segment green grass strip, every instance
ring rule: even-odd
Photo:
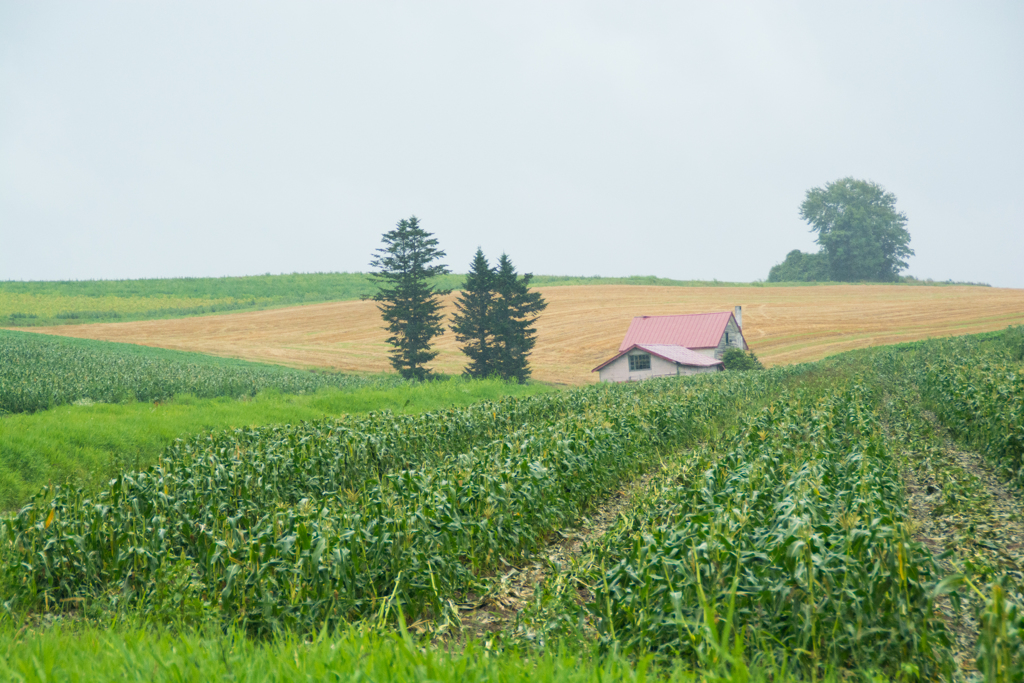
[[[93,626],[71,630],[59,626],[18,631],[8,626],[0,634],[0,679],[22,683],[65,681],[70,683],[135,682],[204,683],[208,681],[327,681],[472,683],[499,681],[509,683],[691,682],[710,679],[722,683],[786,683],[797,679],[781,667],[773,671],[743,669],[695,672],[681,667],[657,668],[646,657],[636,661],[615,653],[598,655],[588,651],[531,653],[501,648],[500,641],[488,644],[472,642],[464,646],[429,645],[399,634],[381,635],[359,628],[304,640],[287,634],[269,642],[254,641],[235,631],[224,634],[176,634],[139,629],[110,629]],[[838,678],[827,674],[821,683],[831,683]]]

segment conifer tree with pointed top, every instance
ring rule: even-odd
[[[455,333],[457,341],[462,344],[461,350],[471,360],[464,371],[466,375],[476,378],[488,377],[497,370],[494,366],[494,333],[493,326],[494,284],[495,274],[479,247],[472,262],[462,291],[457,297],[455,303],[456,312],[452,318],[451,330]]]
[[[528,358],[536,343],[536,329],[533,325],[540,313],[548,306],[539,292],[531,292],[529,288],[532,272],[519,277],[509,257],[503,253],[495,269],[494,284],[495,297],[492,309],[494,344],[494,368],[500,376],[506,379],[514,379],[523,384],[531,374]]]
[[[450,272],[445,265],[432,263],[445,256],[445,252],[437,248],[438,241],[428,232],[422,229],[417,218],[413,216],[398,222],[396,228],[384,234],[381,240],[386,246],[377,250],[370,266],[379,269],[370,275],[378,282],[378,292],[371,298],[377,302],[390,335],[387,340],[394,348],[389,354],[392,366],[406,379],[427,380],[431,371],[425,365],[438,355],[438,351],[430,349],[430,342],[434,337],[443,334],[441,300],[449,291],[434,288],[429,282],[430,278]]]

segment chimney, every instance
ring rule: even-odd
[[[737,325],[742,331],[742,311],[741,306],[737,305],[734,309],[734,316],[736,320]]]

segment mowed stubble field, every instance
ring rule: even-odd
[[[768,366],[816,360],[846,350],[929,338],[997,330],[1013,324],[1024,324],[1024,290],[963,286],[845,285],[793,287],[664,287],[625,285],[586,285],[538,288],[550,305],[537,323],[538,341],[532,359],[533,377],[539,381],[578,385],[597,381],[593,368],[615,354],[633,316],[680,314],[732,310],[735,305],[743,306],[743,329],[749,345]],[[351,372],[389,372],[387,340],[375,302],[345,301],[260,311],[181,319],[32,328],[27,331],[184,350],[306,368],[319,367]],[[460,374],[465,361],[450,330],[435,342],[440,354],[432,366],[439,372]]]

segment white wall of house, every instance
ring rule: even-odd
[[[658,377],[689,375],[718,371],[718,366],[705,367],[689,366],[681,366],[673,362],[651,355],[651,366],[650,370],[629,371],[629,355],[640,355],[644,352],[634,352],[623,356],[606,366],[599,371],[600,382],[615,382],[638,381]]]

